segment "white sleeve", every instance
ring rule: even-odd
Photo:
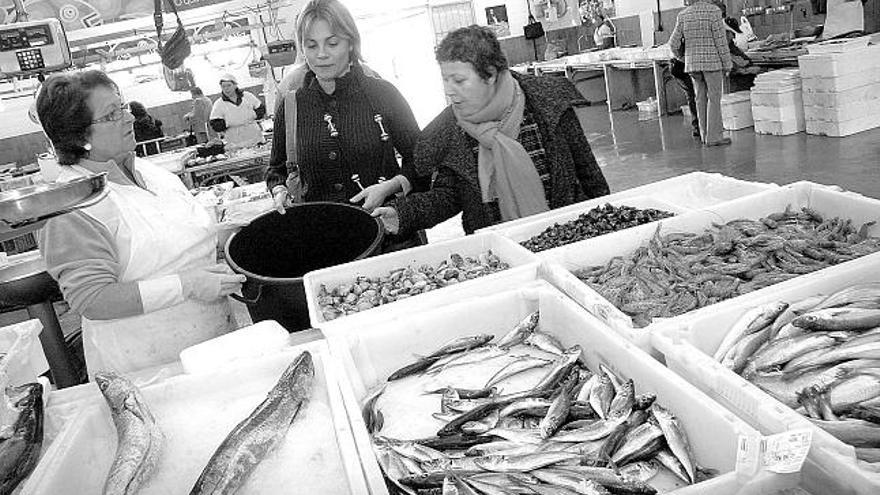
[[[184,301],[181,278],[177,275],[168,275],[165,276],[138,282],[138,287],[140,294],[143,307],[144,313],[148,313],[179,304]]]

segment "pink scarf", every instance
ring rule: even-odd
[[[525,106],[525,98],[521,88],[509,71],[505,70],[500,73],[496,82],[496,92],[492,99],[477,113],[466,118],[455,112],[458,125],[479,142],[478,161],[478,177],[484,203],[497,199],[503,222],[549,210],[542,183],[535,166],[527,152],[517,140]]]

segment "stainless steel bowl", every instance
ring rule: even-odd
[[[49,218],[93,203],[101,199],[105,193],[106,183],[106,172],[95,175],[76,179],[72,181],[63,183],[48,183],[25,187],[0,193],[0,221],[14,227]]]

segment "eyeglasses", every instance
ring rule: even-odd
[[[91,124],[98,124],[108,122],[115,122],[121,120],[124,116],[126,111],[130,110],[128,103],[121,103],[120,106],[109,113],[97,119],[92,120]]]

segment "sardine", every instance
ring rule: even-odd
[[[815,331],[854,330],[862,330],[874,328],[880,325],[880,309],[846,308],[831,308],[810,312],[796,318],[792,321],[793,325]]]
[[[748,311],[739,318],[733,325],[723,339],[713,356],[716,361],[721,361],[730,349],[747,336],[755,333],[771,325],[780,314],[787,309],[789,305],[784,302],[777,302],[759,306]],[[769,336],[771,332],[769,331],[764,333]]]
[[[539,424],[540,435],[544,439],[551,437],[558,430],[560,426],[568,417],[571,406],[571,400],[569,392],[566,388],[562,388],[553,400],[546,414]]]
[[[597,483],[581,475],[567,471],[552,469],[540,469],[533,472],[532,474],[543,482],[553,485],[554,490],[560,487],[566,489],[571,490],[575,493],[583,495],[610,495],[609,491]],[[554,494],[560,492],[550,492]]]
[[[675,455],[684,467],[689,476],[691,484],[696,480],[696,463],[693,452],[684,430],[677,418],[670,411],[655,402],[651,410],[661,429],[671,452]]]
[[[663,448],[656,454],[655,459],[662,465],[680,479],[686,483],[690,484],[689,475],[677,457],[667,448]]]
[[[524,411],[537,408],[549,408],[552,402],[549,400],[541,398],[528,398],[516,401],[503,408],[500,412],[500,417],[506,417],[516,415],[521,413]]]
[[[880,426],[870,422],[856,419],[842,419],[838,421],[826,421],[810,418],[808,418],[813,424],[820,427],[830,434],[843,442],[851,445],[854,447],[875,447],[880,444]]]
[[[265,400],[246,418],[233,429],[217,449],[197,480],[190,495],[218,493],[233,493],[240,489],[257,466],[282,440],[301,409],[310,399],[315,372],[311,354],[307,351],[300,354],[286,369],[275,386],[270,390]]]
[[[470,350],[483,345],[491,341],[495,336],[484,333],[475,335],[460,337],[452,339],[444,344],[438,349],[424,358],[440,358],[447,355]]]
[[[601,371],[598,380],[591,391],[589,402],[594,411],[598,414],[600,418],[605,419],[609,410],[612,401],[615,395],[612,381],[608,374]]]
[[[509,332],[503,336],[497,343],[498,347],[508,349],[521,343],[534,332],[538,324],[540,315],[538,310],[528,315]]]
[[[534,332],[524,339],[524,343],[551,354],[560,355],[564,354],[564,349],[557,339],[548,334],[541,332]]]
[[[483,434],[496,427],[500,419],[499,410],[495,409],[488,415],[479,420],[464,423],[461,427],[462,432],[469,434]]]
[[[139,389],[126,378],[114,372],[100,372],[95,375],[95,380],[111,411],[118,438],[116,455],[106,480],[104,488],[104,495],[133,494],[140,490],[150,479],[162,453],[165,438],[154,417],[143,398]]]
[[[14,387],[7,388],[8,399],[17,415],[9,429],[0,441],[0,494],[11,494],[21,482],[30,475],[36,465],[40,455],[43,438],[43,419],[44,415],[43,400],[43,386],[37,382]]]
[[[483,362],[506,355],[508,351],[496,345],[488,345],[461,353],[452,355],[451,359],[447,360],[440,360],[427,369],[426,373],[433,375],[439,374],[449,369]]]
[[[552,362],[549,360],[525,355],[519,357],[501,369],[488,380],[484,388],[489,388],[497,384],[506,379],[518,374],[529,370],[546,366]]]
[[[500,456],[496,455],[474,458],[477,465],[482,468],[488,471],[499,472],[528,472],[567,460],[576,459],[580,457],[575,454],[563,452],[536,452],[538,453],[516,456]]]
[[[654,457],[655,451],[659,449],[663,438],[663,431],[658,425],[651,422],[645,422],[628,432],[621,446],[611,455],[611,461],[616,465],[623,465],[635,461],[643,459],[649,459]]]
[[[645,482],[634,477],[626,474],[623,467],[617,471],[609,468],[582,466],[553,466],[550,470],[565,472],[570,472],[594,481],[615,493],[624,493],[634,495],[654,495],[658,491]],[[650,471],[651,465],[648,461],[627,465],[631,473],[646,476],[641,470]],[[653,472],[647,479],[656,474],[658,467],[653,464]]]
[[[387,381],[393,381],[422,372],[428,368],[443,356],[438,357],[426,357],[418,359],[416,362],[409,364],[393,372],[387,379]]]

